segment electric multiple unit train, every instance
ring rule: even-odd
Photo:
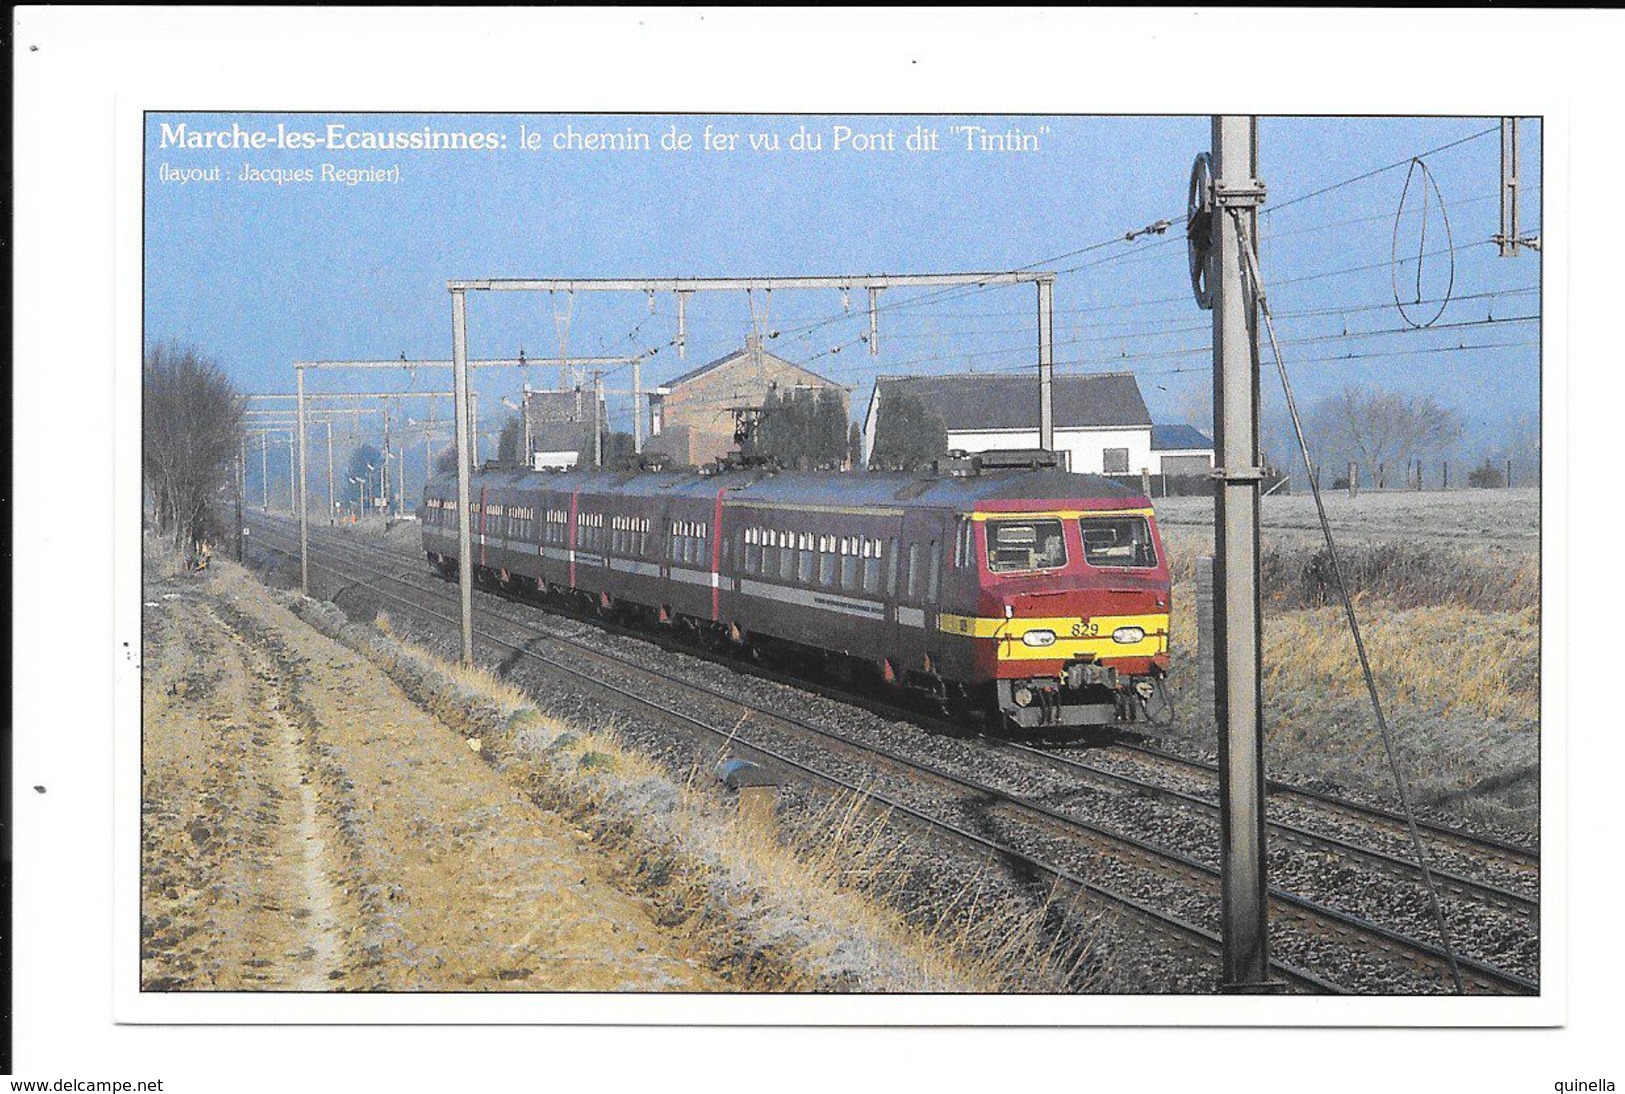
[[[1025,728],[1154,724],[1165,703],[1162,683],[1169,666],[1170,575],[1149,498],[1104,477],[1063,472],[1028,454],[1002,464],[992,456],[956,461],[929,473],[809,473],[733,469],[718,473],[577,471],[540,473],[491,466],[472,475],[472,565],[478,578],[513,591],[572,598],[594,611],[692,631],[715,642],[828,662],[849,674],[927,693],[949,707],[979,710]],[[457,567],[456,476],[428,482],[422,511],[424,548],[430,561],[449,575]]]

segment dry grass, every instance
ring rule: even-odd
[[[1418,799],[1476,821],[1532,831],[1538,826],[1539,656],[1539,551],[1486,541],[1399,543],[1357,536],[1338,543],[1382,700]],[[1392,795],[1391,779],[1324,547],[1305,537],[1272,544],[1268,537],[1261,568],[1264,598],[1265,710],[1270,764],[1277,775]],[[1175,579],[1172,641],[1176,658],[1173,680],[1182,709],[1193,711],[1196,694],[1195,561],[1212,547],[1208,529],[1176,528],[1165,538]],[[1212,721],[1198,712],[1178,730],[1206,747],[1214,747]]]
[[[921,901],[901,857],[898,833],[863,794],[836,798],[792,830],[718,801],[705,772],[692,771],[685,782],[674,781],[653,761],[625,744],[615,725],[578,726],[536,708],[521,691],[483,668],[449,664],[430,651],[394,638],[387,615],[374,630],[347,625],[332,607],[303,601],[300,614],[380,663],[411,696],[465,735],[477,750],[535,803],[570,818],[622,864],[621,882],[654,903],[660,923],[679,935],[737,988],[764,991],[1067,991],[1126,980],[1102,950],[1105,925],[1052,899],[1040,908],[992,899],[982,876],[970,876],[941,901]]]
[[[988,898],[988,867],[965,878],[954,892],[937,901],[916,902],[906,910],[893,906],[899,894],[919,892],[913,866],[903,859],[903,845],[887,814],[863,794],[848,792],[830,797],[816,813],[788,834],[737,811],[722,833],[726,850],[773,890],[798,894],[798,904],[820,919],[838,911],[849,921],[862,921],[865,933],[900,931],[912,936],[909,945],[924,970],[946,962],[955,974],[991,992],[1058,992],[1098,990],[1109,976],[1101,942],[1104,927],[1099,917],[1063,900],[1055,889],[1040,907],[1018,907]],[[923,986],[901,990],[931,990]]]
[[[1539,607],[1540,561],[1537,553],[1496,549],[1412,544],[1339,542],[1338,554],[1344,577],[1355,597],[1401,609],[1449,605],[1491,612],[1517,611]],[[1314,608],[1341,603],[1328,551],[1322,544],[1270,544],[1266,542],[1260,562],[1261,592],[1268,606],[1279,609]],[[1212,552],[1211,536],[1179,530],[1166,537],[1171,575],[1176,582],[1194,581],[1197,557]]]
[[[1381,693],[1393,705],[1462,713],[1479,718],[1501,720],[1520,728],[1533,728],[1538,701],[1538,614],[1533,608],[1519,613],[1478,611],[1457,607],[1399,610],[1360,603],[1363,635]],[[1356,670],[1356,652],[1340,607],[1282,613],[1265,624],[1266,689],[1301,688],[1332,696],[1364,696],[1364,683]]]

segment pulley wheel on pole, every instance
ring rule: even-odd
[[[1187,205],[1187,246],[1190,281],[1196,302],[1202,310],[1213,310],[1214,298],[1211,283],[1211,268],[1213,216],[1212,184],[1213,180],[1211,154],[1204,152],[1197,155],[1191,168]]]

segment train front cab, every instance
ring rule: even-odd
[[[1132,508],[1066,508],[972,512],[961,524],[956,553],[974,558],[977,587],[975,615],[943,614],[941,630],[969,638],[973,663],[969,676],[991,692],[993,705],[1010,723],[1023,728],[1100,726],[1142,721],[1165,702],[1162,687],[1169,663],[1169,573],[1151,509],[1143,505]]]

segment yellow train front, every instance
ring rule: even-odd
[[[1168,667],[1169,576],[1149,499],[1109,479],[1038,466],[1000,466],[993,459],[972,459],[926,474],[829,474],[736,470],[720,474],[486,471],[475,476],[471,516],[475,572],[512,591],[570,599],[583,608],[673,628],[797,664],[821,663],[841,675],[923,692],[954,708],[977,710],[1024,728],[1154,724]],[[456,557],[454,481],[446,477],[426,486],[424,545],[430,560],[448,572]]]

